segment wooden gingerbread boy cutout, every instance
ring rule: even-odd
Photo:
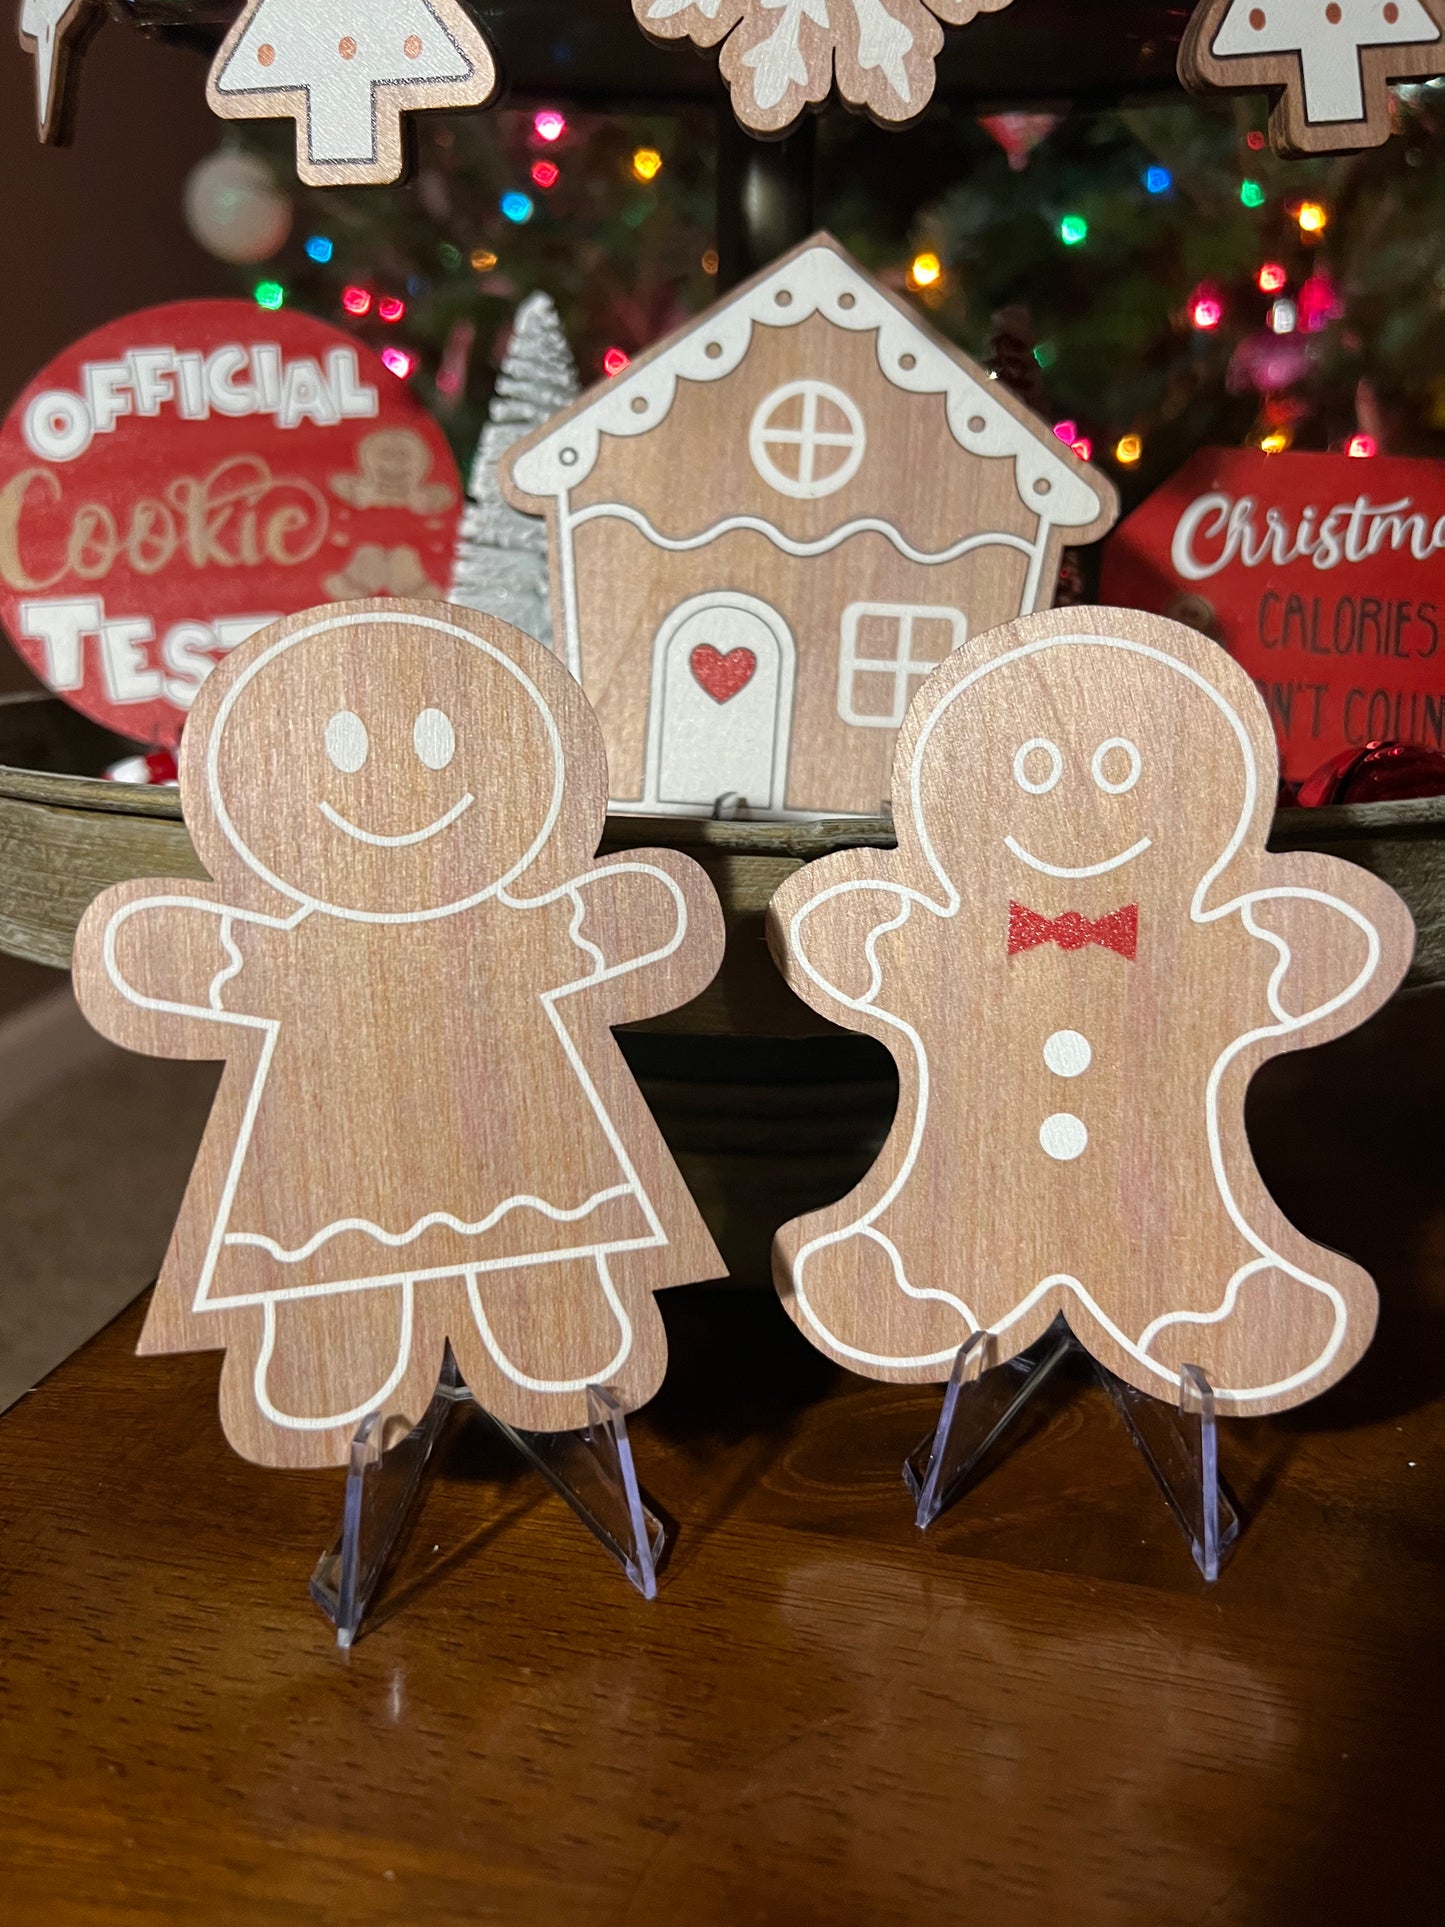
[[[1193,91],[1282,89],[1269,121],[1272,144],[1282,154],[1300,155],[1352,150],[1381,144],[1390,134],[1389,81],[1445,75],[1445,0],[1203,0],[1192,17],[1179,53],[1180,80]]]
[[[381,1410],[389,1441],[421,1417],[435,1387],[447,1339],[478,1400],[507,1423],[545,1431],[584,1425],[588,1384],[606,1384],[627,1410],[649,1398],[665,1370],[665,1342],[653,1291],[722,1274],[724,1268],[609,1029],[674,1007],[697,994],[716,972],[723,946],[721,912],[705,875],[685,856],[648,850],[593,862],[605,817],[606,763],[597,724],[579,688],[551,652],[500,621],[455,608],[383,600],[342,604],[284,619],[237,648],[201,687],[183,742],[179,775],[186,822],[213,884],[135,880],[102,893],[76,933],[75,988],[90,1022],[120,1044],[156,1055],[226,1059],[225,1071],[140,1343],[146,1354],[226,1347],[220,1402],[227,1436],[246,1458],[286,1467],[341,1463],[360,1418]]]
[[[1277,756],[1267,713],[1245,673],[1215,644],[1165,619],[1117,609],[1063,609],[1027,617],[978,639],[938,668],[917,695],[900,736],[894,789],[898,852],[848,851],[806,866],[779,890],[769,910],[770,942],[791,987],[825,1017],[881,1039],[898,1060],[899,1112],[875,1167],[846,1199],[784,1227],[775,1240],[775,1278],[794,1321],[825,1354],[872,1377],[905,1382],[944,1380],[959,1346],[979,1328],[991,1332],[988,1365],[1022,1352],[1061,1311],[1087,1350],[1135,1387],[1172,1401],[1184,1363],[1202,1365],[1226,1414],[1277,1412],[1322,1392],[1357,1361],[1374,1330],[1376,1297],[1367,1275],[1291,1227],[1263,1187],[1244,1136],[1243,1099],[1252,1073],[1272,1055],[1330,1039],[1364,1021],[1397,987],[1413,951],[1412,921],[1395,893],[1367,873],[1323,854],[1267,855]]]

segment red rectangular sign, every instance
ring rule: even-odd
[[[1119,527],[1104,548],[1102,600],[1172,616],[1206,632],[1225,645],[1254,678],[1276,727],[1284,775],[1301,781],[1339,750],[1381,740],[1402,740],[1445,751],[1445,462],[1245,450],[1202,450]]]

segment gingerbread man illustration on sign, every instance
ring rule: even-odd
[[[1267,855],[1278,759],[1267,713],[1246,674],[1217,645],[1166,619],[1120,610],[1060,609],[1017,620],[954,652],[922,684],[900,733],[893,783],[898,852],[847,851],[806,866],[779,890],[769,910],[770,943],[791,987],[825,1017],[881,1039],[899,1064],[899,1111],[876,1165],[848,1198],[783,1228],[775,1242],[775,1277],[790,1313],[815,1346],[858,1372],[907,1383],[942,1380],[971,1333],[990,1332],[989,1365],[1027,1349],[1061,1311],[1087,1350],[1129,1383],[1165,1399],[1177,1398],[1182,1364],[1202,1366],[1228,1414],[1277,1412],[1322,1392],[1360,1358],[1376,1323],[1374,1285],[1356,1265],[1311,1243],[1278,1211],[1252,1163],[1242,1117],[1250,1076],[1268,1057],[1342,1034],[1382,1005],[1405,973],[1414,943],[1410,917],[1395,893],[1367,873],[1323,854]]]
[[[90,1022],[121,1044],[158,1055],[226,1059],[224,1074],[140,1343],[143,1353],[226,1348],[220,1403],[228,1438],[249,1459],[288,1466],[342,1463],[360,1418],[382,1411],[389,1440],[418,1420],[433,1393],[447,1340],[479,1402],[508,1423],[544,1431],[585,1425],[587,1385],[603,1384],[630,1410],[656,1390],[667,1356],[654,1290],[721,1274],[724,1268],[610,1031],[689,1000],[714,976],[722,953],[721,911],[704,873],[680,854],[643,850],[596,862],[608,780],[599,728],[580,688],[553,654],[500,621],[448,606],[384,601],[334,605],[273,624],[233,652],[203,685],[183,740],[179,778],[186,821],[213,883],[133,881],[104,892],[85,914],[75,943],[75,987]]]

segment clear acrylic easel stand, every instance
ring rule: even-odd
[[[990,1369],[992,1333],[977,1332],[960,1348],[950,1373],[937,1425],[904,1464],[904,1479],[916,1501],[916,1523],[924,1529],[959,1495],[989,1451],[1013,1425],[1067,1356],[1082,1349],[1059,1317],[1033,1349]],[[1219,1482],[1215,1396],[1204,1371],[1195,1365],[1182,1365],[1179,1400],[1175,1406],[1138,1391],[1092,1360],[1093,1368],[1187,1538],[1195,1561],[1206,1582],[1216,1581],[1239,1536],[1239,1517]]]
[[[334,1625],[338,1647],[351,1647],[386,1567],[416,1507],[436,1447],[454,1414],[461,1410],[493,1427],[567,1502],[646,1599],[656,1596],[656,1569],[667,1537],[663,1525],[641,1498],[623,1409],[604,1387],[587,1387],[588,1426],[580,1432],[538,1433],[511,1428],[476,1403],[448,1349],[436,1394],[419,1425],[389,1450],[382,1450],[380,1413],[364,1418],[351,1443],[340,1538],[320,1559],[310,1581],[311,1596]]]

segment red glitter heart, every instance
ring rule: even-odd
[[[689,664],[694,679],[715,702],[723,704],[731,700],[750,682],[757,668],[757,658],[752,650],[738,646],[724,655],[710,644],[699,644],[690,653]]]

